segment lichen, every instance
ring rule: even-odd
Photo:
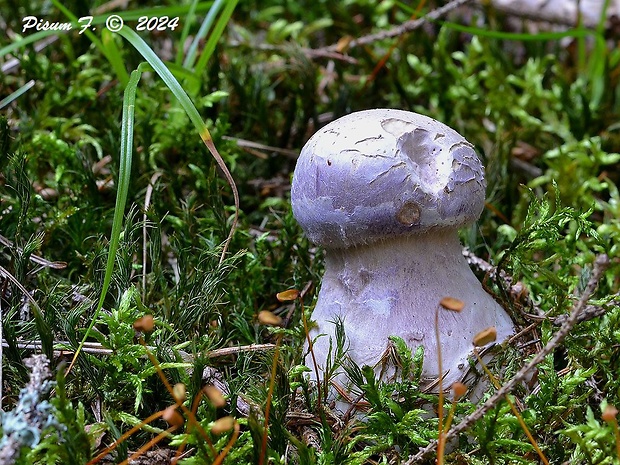
[[[52,375],[48,367],[49,361],[45,355],[34,355],[23,361],[31,371],[29,383],[20,392],[17,404],[13,410],[8,412],[0,412],[0,427],[3,435],[0,441],[0,463],[4,465],[13,465],[20,456],[22,449],[35,447],[40,443],[42,433],[49,428],[54,428],[61,432],[65,429],[58,421],[54,415],[54,408],[47,400],[43,400],[55,383],[49,380]]]

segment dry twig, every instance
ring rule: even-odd
[[[574,305],[568,317],[561,327],[549,341],[544,348],[516,373],[514,377],[505,384],[479,408],[474,412],[466,417],[458,424],[450,429],[444,438],[448,441],[453,438],[479,420],[490,410],[495,407],[498,403],[518,385],[526,379],[535,368],[542,361],[559,346],[575,325],[579,322],[579,318],[585,308],[587,302],[594,292],[605,270],[609,264],[608,255],[602,254],[597,256],[595,261],[592,275],[582,295]],[[404,465],[413,465],[435,450],[438,442],[434,440],[405,462]]]
[[[210,350],[203,354],[209,358],[217,358],[249,352],[265,351],[274,349],[276,345],[269,343],[262,344],[254,344],[242,346],[227,347]],[[114,350],[105,348],[102,344],[93,342],[88,342],[84,344],[83,352],[93,355],[105,356],[114,354]],[[57,357],[64,355],[72,354],[73,350],[70,341],[57,341],[54,346],[54,356]],[[21,341],[17,343],[17,349],[38,351],[43,349],[41,341]],[[195,356],[183,351],[178,351],[182,359],[186,362],[191,362]],[[8,347],[8,343],[4,338],[1,342],[1,347]],[[146,346],[149,351],[155,351],[156,347]]]
[[[620,305],[620,294],[616,294],[612,300],[607,303],[605,307],[601,306],[597,306],[589,305],[578,315],[577,319],[577,323],[579,323],[593,319],[597,317],[601,316],[606,313],[608,309],[607,306],[616,306]],[[571,315],[561,315],[553,320],[553,325],[558,326],[562,326],[568,319]]]
[[[351,40],[348,45],[348,49],[366,45],[385,39],[397,37],[417,29],[429,21],[438,19],[453,10],[468,3],[471,0],[454,0],[447,4],[430,12],[421,18],[407,21],[397,27],[384,31],[360,37],[361,38]],[[339,44],[335,44],[328,47],[319,49],[312,50],[310,56],[316,56],[313,54],[329,52],[337,52],[339,48]]]
[[[31,261],[43,267],[46,267],[54,269],[63,269],[67,266],[66,262],[52,262],[34,254],[32,254],[28,257]],[[0,236],[0,244],[1,244],[9,248],[13,248],[14,244],[7,238],[1,235]],[[23,248],[17,247],[18,253],[23,253]]]
[[[436,20],[453,10],[471,1],[472,0],[454,0],[447,4],[430,12],[421,18],[407,21],[400,25],[391,29],[363,36],[356,39],[351,39],[346,45],[347,50],[386,39],[397,37],[417,29],[430,21]],[[358,61],[342,52],[343,45],[340,42],[326,47],[316,49],[308,48],[302,48],[301,50],[307,57],[312,59],[323,58],[336,59],[354,64]],[[256,49],[270,51],[286,51],[289,47],[275,46],[268,44],[260,44],[251,46]],[[238,42],[232,45],[242,45]]]
[[[521,302],[523,306],[532,310],[535,314],[524,314],[527,318],[538,322],[544,320],[549,319],[554,326],[562,326],[569,318],[569,314],[563,315],[553,318],[547,318],[542,310],[532,302],[532,301],[527,295],[524,285],[519,280],[514,284],[514,279],[503,270],[498,272],[497,267],[492,265],[464,247],[463,254],[470,265],[487,274],[491,280],[495,280],[499,279],[503,287],[514,301]],[[608,306],[620,305],[620,293],[614,295],[612,299],[608,302],[605,307],[601,306],[587,305],[578,316],[577,323],[579,323],[593,319],[606,313]],[[513,336],[512,340],[517,339],[517,336]]]
[[[515,284],[513,277],[509,276],[504,270],[500,270],[496,267],[487,262],[470,251],[465,247],[462,253],[470,265],[475,267],[486,274],[493,281],[499,281],[502,285],[501,287],[508,293],[513,301],[517,302],[521,302],[523,306],[534,310],[539,315],[544,315],[543,311],[535,305],[527,295],[527,291],[524,285],[518,280]]]

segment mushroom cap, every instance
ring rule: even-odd
[[[387,109],[373,109],[350,114],[332,122],[315,133],[302,149],[293,175],[291,198],[294,216],[312,241],[327,248],[339,248],[378,241],[389,237],[423,233],[436,228],[457,228],[474,222],[483,210],[486,186],[483,167],[471,144],[451,128],[429,117],[407,111]]]

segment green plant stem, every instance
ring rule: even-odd
[[[211,28],[222,5],[227,0],[215,0],[212,5],[207,14],[193,40],[183,61],[183,68],[191,69],[195,64],[197,52],[200,41],[204,39]],[[192,8],[197,1],[197,0],[192,3]],[[193,7],[190,11],[190,14],[193,13]]]
[[[196,7],[199,1],[200,0],[191,0],[189,5],[189,9],[186,16],[180,39],[179,44],[185,44],[190,32],[190,28],[194,21],[196,16]],[[180,65],[183,63],[183,59],[184,47],[180,45],[177,49],[177,53],[175,59],[175,64]],[[212,5],[207,15],[209,15],[214,6]],[[185,60],[191,51],[191,45]]]
[[[195,72],[201,75],[208,61],[212,55],[219,40],[225,28],[228,24],[234,10],[239,0],[228,0],[227,4],[214,27],[195,67]]]
[[[115,48],[106,47],[95,35],[89,28],[84,31],[84,33],[103,54],[112,66],[121,84],[128,85],[129,79],[130,79],[125,68],[123,61]],[[52,0],[52,3],[66,16],[75,24],[79,25],[77,17],[68,9],[57,0]]]

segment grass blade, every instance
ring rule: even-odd
[[[103,285],[98,304],[89,326],[66,372],[70,372],[94,325],[102,308],[110,285],[122,228],[125,207],[129,188],[132,159],[132,151],[134,124],[135,96],[138,84],[142,71],[142,64],[132,72],[124,93],[122,117],[121,142],[118,188],[117,193],[112,230]]]
[[[35,82],[34,80],[30,80],[14,92],[0,101],[0,109],[1,109],[10,104],[10,103],[18,98],[27,91],[34,86]]]
[[[204,69],[209,59],[212,55],[219,40],[225,28],[228,24],[234,10],[239,0],[229,0],[226,6],[214,28],[195,68],[195,72],[200,75]]]
[[[211,27],[224,0],[216,0],[213,4],[203,22],[199,30],[191,44],[187,54],[183,62],[183,66],[188,69],[192,68],[195,62],[199,42],[206,36]]]
[[[445,26],[457,31],[483,37],[488,37],[502,40],[525,41],[545,41],[558,40],[567,37],[579,38],[594,34],[594,31],[583,28],[575,28],[564,31],[552,32],[546,32],[534,34],[528,33],[518,33],[490,30],[448,22],[440,22]]]
[[[89,28],[84,31],[84,33],[103,54],[112,66],[119,80],[123,85],[127,85],[129,78],[124,65],[117,54],[111,53],[95,35]],[[76,25],[81,26],[77,17],[57,0],[52,0],[52,3],[68,18]],[[102,16],[100,20],[105,21],[105,17]]]
[[[178,100],[183,108],[198,131],[201,138],[211,153],[220,169],[221,169],[233,193],[235,207],[235,211],[229,234],[225,241],[220,259],[220,264],[224,260],[228,247],[237,225],[239,213],[239,196],[237,188],[233,178],[224,161],[214,144],[210,133],[205,123],[187,94],[167,67],[148,45],[143,41],[141,37],[128,27],[124,26],[119,32],[123,37],[129,41],[154,69]],[[236,0],[230,3],[236,4]]]

